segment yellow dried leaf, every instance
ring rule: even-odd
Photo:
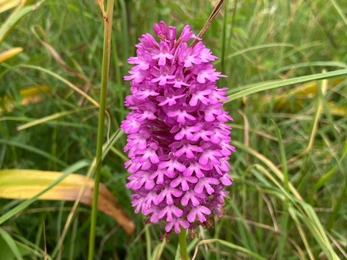
[[[0,53],[0,63],[5,61],[14,57],[23,51],[23,48],[19,47],[15,47],[17,48],[14,48],[4,51]]]
[[[304,84],[299,85],[293,88],[289,91],[285,90],[284,94],[279,94],[275,96],[271,95],[273,94],[265,95],[262,99],[261,104],[267,104],[273,101],[275,110],[279,110],[284,109],[288,109],[294,112],[299,111],[304,106],[304,101],[316,97],[318,89],[317,81],[312,81]],[[331,101],[330,103],[329,110],[332,115],[343,116],[345,112],[343,107],[338,107],[331,105]],[[329,80],[328,88],[332,88],[340,83],[345,79],[341,78],[337,78],[335,79]]]
[[[22,0],[0,0],[0,13],[1,13],[17,6]]]
[[[337,103],[329,101],[331,102],[327,102],[327,104],[329,111],[332,115],[338,116],[345,117],[347,116],[347,106],[336,105],[336,104]]]
[[[49,92],[50,90],[50,88],[46,85],[42,85],[38,86],[35,86],[23,89],[20,90],[20,94],[24,97],[29,97],[34,95],[41,94],[43,92]]]
[[[50,92],[50,88],[48,86],[44,85],[39,85],[41,86],[37,86],[23,89],[20,90],[20,95],[24,97],[23,98],[21,102],[22,105],[27,105],[32,103],[36,103],[42,100],[43,96],[42,94],[45,92]]]
[[[45,85],[39,85],[41,86],[36,86],[23,89],[20,90],[20,95],[23,97],[20,103],[25,106],[33,103],[37,103],[41,101],[44,96],[43,93],[45,92],[49,92],[51,91],[49,87]],[[17,105],[14,99],[14,97],[10,96],[3,96],[5,97],[0,97],[0,101],[3,105],[5,111],[10,112],[11,112],[16,105]],[[0,109],[0,115],[2,112],[1,107]]]
[[[30,170],[0,170],[0,198],[15,199],[29,199],[42,191],[63,174],[61,172]],[[80,198],[81,202],[91,207],[93,194],[94,180],[78,174],[71,174],[54,187],[38,198],[41,200],[59,200],[74,201],[78,199],[81,189],[84,189]],[[128,234],[132,234],[134,232],[135,226],[132,221],[122,208],[121,208],[113,194],[102,184],[100,184],[99,189],[98,209],[103,212],[113,217],[124,229]]]

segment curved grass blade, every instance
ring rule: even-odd
[[[35,69],[41,71],[50,75],[54,77],[64,83],[76,92],[80,94],[97,107],[99,107],[100,106],[98,102],[96,101],[91,97],[76,86],[67,80],[56,73],[41,67],[33,65],[21,65],[17,67],[19,67]]]
[[[5,241],[7,245],[15,257],[16,259],[23,260],[22,255],[19,250],[15,242],[12,238],[6,231],[1,228],[0,229],[0,235],[3,239],[4,243]],[[3,252],[4,254],[4,248],[2,248],[0,253],[0,257]],[[4,257],[3,255],[2,257]]]
[[[94,107],[86,107],[82,108],[75,108],[74,110],[70,111],[66,111],[53,114],[39,119],[34,120],[25,124],[18,126],[17,129],[19,131],[35,126],[40,124],[49,122],[49,121],[64,117],[68,115],[69,115],[92,109],[96,108]]]
[[[32,146],[13,141],[9,141],[2,139],[0,139],[0,144],[6,144],[4,145],[14,146],[19,148],[24,149],[42,156],[58,164],[63,167],[67,167],[67,164],[63,161],[57,158],[46,152],[36,148]]]
[[[281,230],[283,234],[280,239],[279,243],[279,247],[277,257],[278,260],[283,259],[284,252],[285,248],[285,245],[287,241],[288,228],[289,216],[289,199],[290,198],[286,197],[283,203],[283,216],[281,220]],[[273,122],[275,128],[278,140],[279,147],[281,158],[282,167],[283,175],[283,182],[285,191],[289,194],[289,181],[287,167],[287,163],[284,146],[281,133],[278,127],[274,121]]]
[[[322,224],[314,210],[312,206],[307,203],[302,199],[300,195],[291,183],[292,182],[288,182],[289,188],[291,194],[286,191],[283,187],[283,184],[277,181],[272,174],[268,173],[261,165],[257,165],[257,168],[263,168],[262,172],[280,189],[284,196],[288,198],[292,204],[296,207],[297,214],[296,215],[300,217],[305,224],[305,226],[309,229],[315,240],[325,254],[327,258],[332,260],[339,259],[336,253],[333,249],[331,243],[328,238],[327,235],[328,232],[323,228]],[[284,180],[284,176],[282,172],[268,159],[254,150],[234,140],[233,144],[240,149],[245,151],[251,154],[256,157],[266,165],[283,182]]]
[[[270,82],[267,82],[255,85],[244,90],[242,90],[237,93],[228,96],[228,100],[224,103],[227,103],[240,98],[253,94],[263,91],[277,88],[289,85],[301,83],[316,80],[326,79],[328,78],[342,76],[346,76],[347,74],[347,69],[343,69],[341,70],[331,71],[331,72],[315,74],[307,76],[298,77],[290,79],[283,80]]]
[[[192,260],[196,259],[196,258],[199,248],[200,245],[208,244],[216,242],[235,250],[246,254],[247,255],[252,257],[252,259],[266,260],[266,259],[255,253],[243,247],[239,246],[238,246],[233,243],[218,239],[209,239],[207,240],[203,240],[198,243],[195,249],[195,251]]]
[[[32,5],[26,6],[23,7],[23,3],[18,6],[7,19],[2,25],[0,28],[0,43],[3,42],[6,37],[15,24],[24,16],[29,13],[36,10],[42,2],[46,1],[44,0]]]

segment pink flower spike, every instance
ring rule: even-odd
[[[132,191],[131,202],[135,212],[144,214],[150,223],[164,223],[166,233],[179,232],[183,229],[194,229],[199,225],[203,225],[212,215],[222,216],[223,208],[228,191],[224,188],[232,184],[229,160],[235,149],[231,142],[231,127],[229,122],[233,119],[223,107],[223,102],[227,100],[227,88],[217,88],[217,82],[222,75],[211,62],[217,59],[192,31],[188,24],[178,33],[176,27],[167,25],[161,21],[154,25],[155,37],[148,33],[142,35],[136,45],[136,56],[128,58],[128,63],[132,65],[129,75],[124,76],[124,80],[130,81],[130,94],[125,99],[124,104],[130,111],[121,124],[121,128],[127,136],[124,151],[128,153],[129,160],[124,164],[129,175],[126,187]],[[189,42],[193,39],[198,41],[192,48]]]

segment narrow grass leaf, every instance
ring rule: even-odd
[[[307,76],[298,77],[290,79],[283,80],[270,82],[267,82],[255,85],[244,90],[242,90],[237,93],[228,96],[228,100],[224,103],[227,103],[240,98],[256,93],[263,91],[277,88],[294,84],[302,83],[315,80],[326,79],[333,77],[335,77],[347,75],[347,69],[341,69],[343,70],[338,70],[325,73],[314,74]]]
[[[283,203],[283,216],[281,222],[281,230],[283,234],[282,235],[279,242],[278,249],[277,259],[282,259],[285,254],[285,247],[287,240],[288,228],[288,224],[289,218],[288,220],[289,198],[285,196],[285,199]],[[275,128],[278,140],[279,147],[281,159],[283,176],[284,177],[283,182],[285,191],[289,194],[290,190],[289,189],[289,181],[287,169],[287,165],[285,152],[283,143],[282,136],[278,127],[274,121],[273,122]]]
[[[44,157],[50,160],[51,161],[56,163],[63,167],[67,167],[67,164],[63,161],[57,158],[46,152],[32,146],[21,143],[14,141],[7,141],[9,140],[0,139],[0,144],[17,147],[35,153]]]
[[[34,120],[31,122],[18,126],[17,129],[19,131],[35,126],[45,123],[47,123],[53,120],[57,119],[73,114],[78,113],[82,111],[86,111],[91,109],[95,109],[94,105],[93,107],[91,107],[75,108],[74,110],[70,111],[66,111],[53,114],[39,119]]]
[[[149,227],[151,226],[147,225],[145,226],[145,230],[146,246],[146,253],[147,259],[152,259],[152,254],[151,250],[152,246],[151,243],[151,239]]]
[[[303,220],[308,228],[309,228],[315,240],[320,246],[325,253],[328,258],[333,260],[338,259],[325,233],[326,232],[322,226],[322,224],[313,209],[311,205],[307,204],[301,197],[294,187],[288,181],[290,191],[295,197],[291,196],[282,186],[279,182],[277,182],[273,176],[269,174],[267,174],[267,177],[272,180],[285,196],[289,198],[291,202],[297,208],[301,215]],[[284,179],[283,175],[272,162],[260,154],[249,148],[244,146],[236,141],[232,142],[236,147],[240,147],[243,149],[248,151],[262,161],[283,181]],[[260,164],[258,167],[263,168]],[[262,172],[267,173],[267,171]]]
[[[241,241],[238,242],[243,245],[249,250],[255,251],[257,249],[255,237],[253,236],[252,231],[249,226],[245,220],[245,216],[243,215],[242,214],[238,208],[234,203],[230,203],[231,207],[232,207],[233,211],[239,219],[240,220],[236,222],[237,226],[238,236],[241,237]]]
[[[237,141],[233,141],[233,145],[251,154],[257,158],[261,161],[273,171],[278,178],[283,182],[284,180],[284,176],[282,172],[278,169],[274,163],[263,155],[259,153],[253,149],[244,145],[241,143]],[[290,191],[292,192],[297,199],[302,200],[302,197],[292,184],[293,183],[288,183]]]
[[[295,47],[294,45],[285,43],[271,43],[269,44],[265,44],[254,46],[244,49],[237,51],[231,54],[226,57],[225,56],[225,60],[229,59],[242,54],[256,50],[260,50],[266,48],[271,48],[276,47],[274,48],[281,47]],[[222,62],[222,60],[218,60],[213,64],[218,64],[218,63]]]
[[[153,250],[153,257],[150,259],[155,260],[159,260],[163,258],[161,258],[162,256],[163,250],[164,250],[167,243],[166,239],[163,239],[161,243],[157,245],[156,246]]]
[[[306,234],[302,227],[302,225],[298,219],[297,216],[297,212],[295,209],[291,208],[288,208],[289,212],[291,215],[292,219],[293,219],[303,243],[305,246],[308,255],[311,260],[315,260],[315,259],[313,255],[312,251],[307,239]]]
[[[330,242],[327,237],[321,223],[313,209],[311,205],[307,204],[306,202],[293,197],[285,191],[283,187],[260,165],[257,166],[263,173],[267,174],[267,177],[273,181],[276,185],[291,202],[296,209],[295,211],[295,215],[300,217],[303,221],[306,227],[310,230],[313,237],[327,257],[332,260],[336,260],[338,259],[332,247]],[[298,229],[301,229],[301,225],[297,222],[298,223],[297,227],[305,245],[307,250],[311,250],[306,238],[305,232],[300,233],[302,232]],[[291,214],[293,218],[293,211],[290,211],[291,207],[288,208],[290,214]],[[315,259],[313,256],[311,259]]]
[[[312,201],[313,199],[319,189],[330,179],[339,167],[339,166],[347,155],[347,140],[346,138],[343,151],[341,157],[338,162],[338,165],[336,165],[330,170],[321,177],[319,179],[314,185],[312,189]]]
[[[340,7],[336,1],[337,0],[330,0],[330,1],[333,5],[343,21],[346,27],[347,27],[347,18],[345,14],[343,9]]]
[[[264,258],[257,254],[245,248],[234,244],[223,240],[217,239],[210,239],[206,240],[203,240],[198,243],[195,249],[195,251],[192,260],[196,259],[199,248],[199,246],[217,242],[231,249],[244,253],[249,256],[253,259],[266,260],[266,258]]]
[[[80,95],[84,97],[94,105],[97,107],[99,107],[100,106],[98,102],[96,101],[86,93],[73,84],[56,73],[42,67],[37,66],[33,65],[20,65],[19,67],[35,69],[41,71],[50,75],[54,77],[64,83],[76,92],[80,94]]]
[[[22,17],[31,12],[37,9],[41,3],[45,1],[46,0],[43,0],[39,2],[38,3],[23,7],[23,4],[18,5],[18,6],[0,27],[0,43],[2,43],[10,31],[14,26]]]
[[[15,242],[12,238],[6,231],[1,228],[0,229],[0,235],[7,244],[9,248],[15,257],[15,258],[19,260],[23,260],[22,255],[19,250]],[[1,251],[5,250],[2,247]],[[0,254],[1,256],[1,252]]]

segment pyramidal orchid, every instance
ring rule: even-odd
[[[215,70],[212,63],[217,57],[212,55],[210,50],[204,46],[200,39],[195,36],[188,25],[184,27],[179,37],[176,36],[176,28],[162,22],[154,25],[154,30],[159,39],[157,42],[151,34],[143,34],[137,46],[137,56],[129,58],[128,62],[134,65],[125,80],[131,81],[131,95],[127,96],[125,104],[131,111],[121,125],[121,129],[127,134],[127,143],[124,149],[130,158],[125,164],[129,174],[127,187],[135,192],[131,197],[135,213],[146,215],[151,223],[165,223],[166,232],[174,231],[179,234],[181,228],[192,229],[199,225],[204,225],[212,214],[222,215],[224,200],[228,193],[223,188],[232,184],[232,180],[229,174],[230,166],[228,162],[230,154],[236,149],[230,145],[231,126],[225,124],[232,119],[222,107],[222,103],[226,99],[226,88],[217,89],[216,80],[225,76]],[[197,45],[189,47],[188,43],[192,39],[198,39]]]

